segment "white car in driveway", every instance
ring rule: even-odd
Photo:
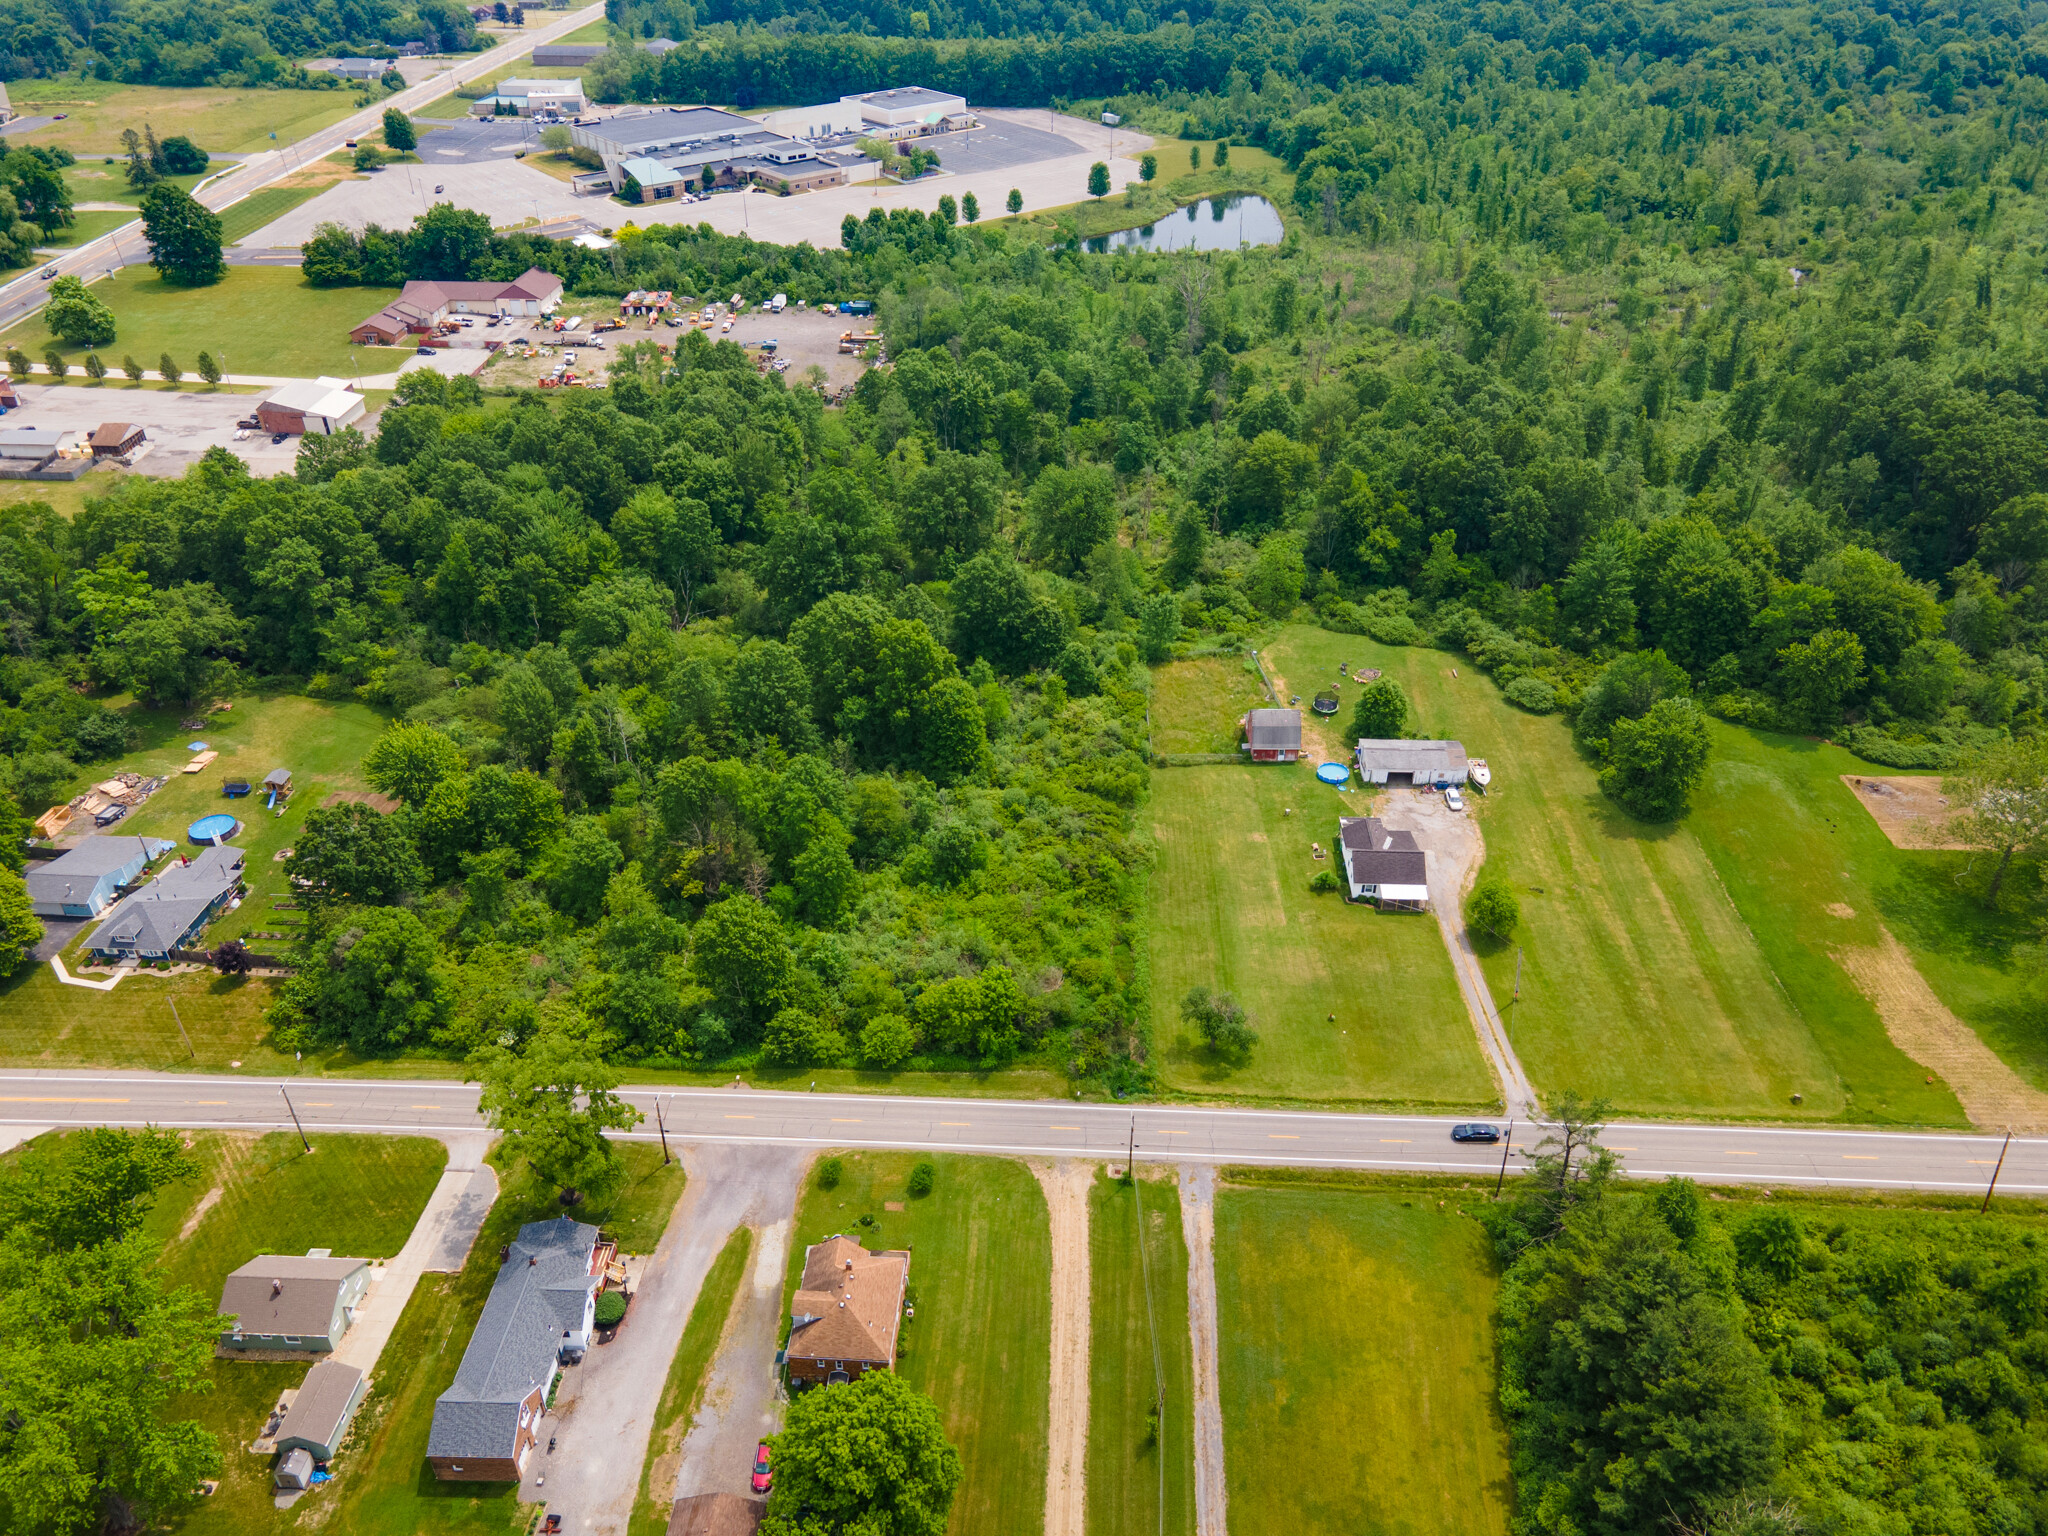
[[[1458,787],[1452,786],[1446,788],[1444,792],[1444,802],[1447,808],[1455,812],[1461,812],[1464,808],[1464,802]]]

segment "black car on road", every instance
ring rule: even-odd
[[[1484,1123],[1463,1123],[1452,1127],[1451,1136],[1454,1142],[1496,1143],[1501,1139],[1501,1133],[1498,1127]]]

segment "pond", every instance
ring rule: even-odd
[[[1285,233],[1279,210],[1266,198],[1250,194],[1230,194],[1189,205],[1152,224],[1086,240],[1085,249],[1095,254],[1126,250],[1167,251],[1190,249],[1225,250],[1279,244]]]

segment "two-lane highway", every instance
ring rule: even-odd
[[[1523,1123],[1513,1127],[1512,1146],[1454,1143],[1451,1119],[1176,1105],[1140,1105],[767,1091],[742,1087],[669,1089],[633,1085],[621,1092],[647,1118],[627,1139],[652,1140],[663,1132],[678,1143],[756,1141],[803,1147],[877,1148],[1120,1159],[1134,1133],[1141,1160],[1332,1167],[1487,1175],[1505,1165],[1512,1174],[1543,1131]],[[125,1072],[0,1072],[0,1129],[105,1124],[264,1131],[291,1128],[293,1112],[308,1131],[443,1134],[480,1129],[477,1086],[448,1080],[210,1076]],[[1970,1192],[1986,1189],[2004,1146],[2003,1136],[1843,1129],[1618,1122],[1603,1137],[1631,1175],[1648,1178],[1683,1174],[1705,1182]],[[2000,1193],[2048,1194],[2048,1140],[2014,1138],[1999,1176]]]

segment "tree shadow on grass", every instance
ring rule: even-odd
[[[1597,791],[1580,797],[1580,803],[1588,824],[1609,842],[1658,843],[1670,840],[1685,831],[1684,817],[1669,822],[1653,823],[1639,820],[1605,795]]]
[[[2037,941],[2037,913],[2042,887],[2040,865],[2017,863],[2008,873],[1998,909],[1986,908],[1983,897],[1995,858],[1964,853],[1926,852],[1899,858],[1889,877],[1871,886],[1880,918],[1904,941],[1924,952],[2009,970],[2016,964],[2015,949]]]

